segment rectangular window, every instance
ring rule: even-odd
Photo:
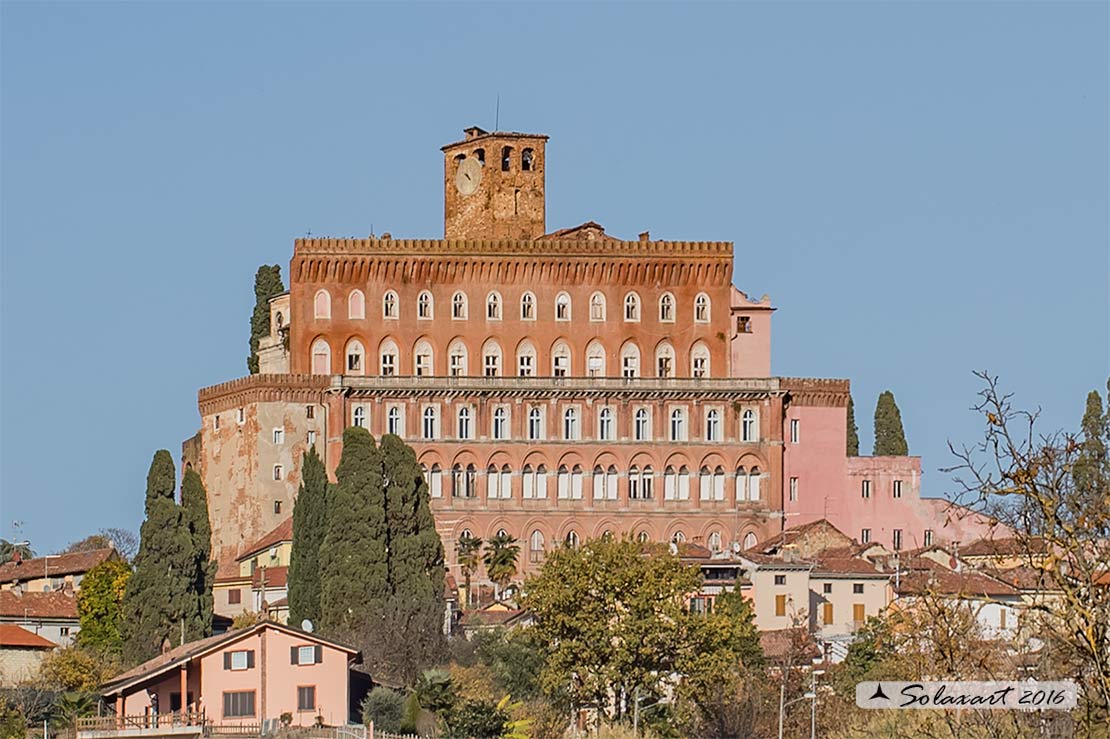
[[[255,665],[255,654],[254,650],[241,650],[239,651],[231,651],[223,653],[224,669],[226,670],[239,671],[244,670],[253,669]]]
[[[422,353],[416,355],[416,376],[431,376],[431,355],[429,354]]]
[[[789,500],[793,502],[798,500],[798,477],[791,477],[789,483]]]
[[[832,584],[830,583],[824,583],[823,586],[823,593],[826,594],[831,594],[832,592]]]
[[[214,416],[214,430],[219,430],[220,426],[220,419],[219,415],[215,415],[217,416]]]
[[[317,432],[313,430],[309,430],[307,434],[307,442],[309,446],[315,445],[317,436]]]
[[[381,372],[382,376],[393,376],[396,371],[396,355],[392,353],[384,353],[381,357]]]
[[[853,583],[853,594],[863,594],[864,590],[864,585],[861,583]]]
[[[563,377],[567,376],[568,372],[569,357],[562,355],[558,355],[554,357],[553,373],[555,377]]]
[[[893,547],[895,551],[899,551],[902,549],[903,541],[903,533],[901,529],[894,529],[892,539]]]
[[[297,688],[297,697],[298,711],[314,711],[316,707],[316,690],[315,686],[301,686]]]
[[[784,586],[786,583],[786,575],[774,575],[774,584],[777,586]]]
[[[464,359],[461,354],[451,354],[449,360],[450,364],[449,371],[450,376],[455,377],[463,376],[463,363]]]
[[[933,545],[934,533],[932,529],[926,529],[924,532],[924,546],[929,547]]]
[[[861,533],[860,541],[865,544],[871,542],[871,530],[868,528],[862,528]]]
[[[750,316],[737,316],[737,333],[752,333]]]
[[[854,624],[862,624],[865,619],[865,606],[861,603],[853,604],[853,620]]]
[[[698,357],[694,357],[693,362],[692,374],[694,378],[703,378],[707,376],[707,358],[699,355]]]
[[[240,589],[236,588],[228,591],[228,605],[237,605],[241,603],[241,596],[242,594]]]
[[[892,488],[892,496],[895,498],[902,498],[902,480],[894,480]]]
[[[240,426],[245,423],[245,408],[237,408],[237,422]]]
[[[786,615],[786,594],[775,595],[775,615],[781,617]]]
[[[484,373],[486,377],[495,377],[499,375],[500,371],[499,367],[500,361],[500,356],[496,354],[487,354],[484,358]]]
[[[861,494],[862,498],[867,499],[871,498],[871,480],[863,480],[861,483]]]
[[[310,665],[322,662],[322,647],[318,645],[305,645],[303,646],[294,646],[290,648],[291,665]]]
[[[283,469],[282,465],[278,464],[273,466],[273,480],[278,481],[282,480],[283,474]]]
[[[227,692],[223,693],[223,717],[228,718],[253,717],[255,714],[255,691],[242,691],[240,692]]]
[[[282,510],[282,501],[276,499],[273,503],[274,514],[281,514]]]
[[[314,419],[314,406],[308,405],[306,408],[306,419]]]
[[[660,356],[657,360],[657,377],[666,378],[671,376],[671,358],[668,356]]]
[[[822,621],[824,625],[831,625],[834,621],[834,609],[832,603],[823,603],[823,616]]]
[[[800,421],[797,419],[791,419],[790,424],[790,437],[791,443],[795,444],[799,443],[800,435]]]
[[[273,443],[279,445],[284,443],[284,429],[280,428],[274,428],[273,431]]]
[[[518,359],[518,374],[522,377],[529,377],[533,375],[533,357],[528,354],[522,354]]]

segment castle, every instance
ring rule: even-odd
[[[373,435],[397,434],[415,449],[427,477],[436,523],[444,543],[449,570],[458,575],[453,545],[464,531],[485,539],[503,530],[520,540],[522,573],[536,569],[550,548],[612,533],[656,541],[697,542],[711,550],[748,548],[788,527],[823,518],[862,542],[876,541],[896,550],[964,537],[982,521],[950,522],[945,502],[920,499],[920,458],[846,456],[847,380],[775,377],[771,370],[772,303],[768,297],[753,299],[734,286],[732,243],[653,240],[647,232],[630,241],[614,238],[595,222],[548,232],[545,217],[546,136],[469,128],[461,141],[444,146],[444,239],[297,239],[288,272],[289,291],[271,300],[271,335],[259,347],[260,373],[199,390],[201,430],[183,445],[183,463],[199,470],[208,492],[215,555],[227,572],[248,546],[289,518],[299,483],[302,454],[314,445],[334,475],[346,426],[365,426]]]

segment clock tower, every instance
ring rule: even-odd
[[[466,128],[464,140],[443,147],[445,167],[445,239],[490,239],[533,240],[545,234],[545,151],[546,135],[509,132],[489,132],[477,127]]]

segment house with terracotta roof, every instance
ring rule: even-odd
[[[984,637],[1007,640],[1014,639],[1017,634],[1020,617],[1024,609],[1022,593],[1017,587],[989,574],[966,568],[961,561],[957,569],[950,570],[940,566],[896,572],[893,586],[896,599],[895,608],[910,609],[922,604],[926,599],[934,599],[967,609],[973,614]]]
[[[10,688],[34,677],[38,674],[43,658],[52,651],[57,648],[56,644],[35,633],[15,624],[0,623],[0,688]]]
[[[276,527],[245,547],[232,566],[227,566],[218,572],[213,588],[214,608],[215,613],[232,618],[244,612],[264,613],[274,620],[284,622],[288,617],[287,584],[288,567],[291,555],[293,535],[293,524],[291,515]]]
[[[16,553],[12,560],[0,565],[0,590],[21,589],[24,593],[51,592],[67,589],[77,590],[85,574],[94,567],[106,561],[122,559],[112,546],[88,551],[23,559]]]
[[[23,592],[21,587],[0,591],[0,624],[14,624],[59,646],[69,646],[80,627],[75,597],[72,591],[68,589],[46,592]]]
[[[207,725],[259,726],[263,722],[290,713],[296,726],[311,726],[321,721],[326,725],[346,725],[358,706],[352,706],[350,668],[361,660],[357,649],[319,635],[269,621],[181,645],[111,679],[100,691],[115,713],[106,719],[88,719],[78,723],[78,737],[122,735],[174,724],[197,727],[196,736]]]
[[[516,608],[506,602],[496,602],[483,608],[464,611],[457,624],[465,637],[469,639],[479,632],[495,630],[501,628],[509,630],[530,625],[533,619],[530,611]]]

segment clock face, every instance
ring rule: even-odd
[[[472,194],[478,189],[482,176],[482,167],[478,160],[473,158],[466,158],[459,165],[456,174],[455,182],[458,192],[465,196]]]

